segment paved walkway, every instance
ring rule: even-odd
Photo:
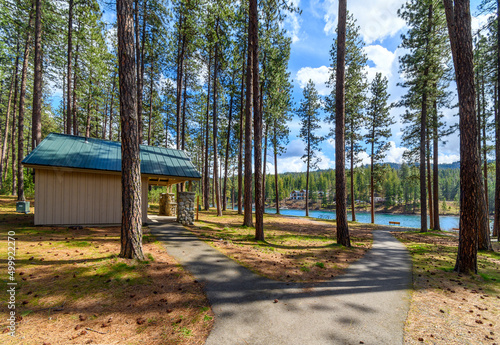
[[[156,237],[165,243],[168,253],[173,256],[200,281],[205,283],[207,295],[215,314],[215,325],[205,344],[212,345],[260,344],[264,345],[287,344],[401,344],[403,340],[403,328],[409,306],[409,291],[411,280],[411,260],[405,248],[387,231],[375,231],[373,249],[348,269],[347,274],[328,282],[311,285],[277,282],[259,276],[229,259],[213,248],[198,239],[183,227],[175,223],[151,223],[151,228]],[[279,302],[273,303],[276,298]]]

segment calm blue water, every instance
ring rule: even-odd
[[[389,221],[401,222],[400,226],[419,228],[420,226],[420,215],[394,214],[379,214],[375,213],[375,223],[381,225],[389,225]],[[450,230],[453,228],[458,228],[459,222],[459,216],[440,216],[440,224],[442,230]],[[310,210],[309,213],[310,217],[326,219],[336,219],[336,211],[318,210]],[[356,212],[356,220],[360,223],[371,223],[371,215],[367,212]],[[281,209],[280,210],[281,215],[305,216],[305,210]],[[277,211],[273,208],[266,208],[266,213],[274,213]],[[352,215],[348,211],[348,220],[352,220]],[[428,221],[429,223],[429,216]]]

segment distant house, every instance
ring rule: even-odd
[[[121,143],[98,139],[51,133],[22,161],[24,167],[33,169],[35,174],[35,225],[82,225],[121,224],[121,204],[122,200],[121,185]],[[148,190],[149,185],[168,186],[186,181],[200,180],[201,176],[184,151],[144,145],[140,145],[142,214],[143,222],[147,222]]]
[[[290,195],[290,199],[293,200],[305,200],[306,196],[306,190],[302,189],[304,190],[294,190]]]
[[[380,202],[385,202],[385,198],[383,197],[379,197],[375,196],[374,199],[374,201],[375,203]],[[370,198],[370,203],[371,201],[371,196]]]

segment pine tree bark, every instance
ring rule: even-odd
[[[208,74],[207,87],[207,95],[206,116],[205,127],[206,125],[205,132],[205,155],[204,160],[205,160],[204,183],[204,206],[205,212],[209,210],[210,203],[209,199],[210,191],[209,163],[209,115],[210,103],[211,81],[211,76],[210,78],[211,69],[212,53],[210,48],[209,51],[209,58],[207,76]]]
[[[265,129],[264,140],[263,161],[263,168],[262,187],[262,191],[263,205],[264,203],[263,209],[263,213],[265,214],[266,213],[265,209],[266,195],[266,170],[267,160],[268,140],[268,126],[266,126]],[[262,98],[261,101],[262,103]]]
[[[77,73],[78,65],[79,43],[77,43],[75,57],[75,67],[73,83],[72,105],[71,107],[72,109],[72,114],[73,120],[72,118],[73,130],[73,135],[79,135],[78,126],[76,106],[77,100],[76,94],[77,86],[78,75]]]
[[[346,194],[345,161],[345,76],[346,20],[347,11],[346,0],[339,0],[339,8],[337,46],[336,90],[336,114],[335,118],[336,126],[335,130],[336,134],[336,167],[335,171],[336,177],[336,207],[337,229],[337,243],[349,247],[351,246],[347,219]]]
[[[142,7],[142,20],[143,18],[142,36],[141,37],[140,30],[139,0],[134,0],[135,32],[135,50],[136,78],[137,88],[136,86],[137,94],[136,105],[138,124],[138,131],[139,143],[141,143],[143,139],[143,123],[142,119],[143,97],[144,64],[145,31],[146,23],[146,0],[143,0]]]
[[[10,85],[9,92],[7,107],[5,119],[5,124],[3,141],[1,153],[0,158],[0,190],[2,189],[5,176],[3,173],[4,169],[4,165],[6,165],[6,154],[8,151],[9,126],[12,101],[12,99],[15,81],[15,79],[17,72],[18,56],[16,56],[16,62],[14,67],[11,81]]]
[[[183,76],[184,72],[183,70],[184,64],[185,42],[185,36],[183,32],[185,18],[182,12],[179,19],[179,34],[178,45],[177,68],[177,72],[176,107],[176,130],[177,134],[176,143],[176,148],[179,149],[181,148],[181,105],[182,97],[183,81],[184,83]]]
[[[11,163],[12,179],[11,194],[16,195],[17,186],[16,179],[16,139],[17,129],[16,120],[17,122],[16,113],[17,113],[18,85],[19,79],[18,72],[20,53],[20,43],[18,39],[17,47],[15,76],[14,89],[14,95],[13,104],[14,102],[12,120],[11,147]]]
[[[218,89],[217,85],[218,81],[218,58],[219,60],[218,51],[218,43],[215,44],[214,69],[213,92],[213,165],[214,176],[215,202],[217,210],[217,216],[222,216],[221,200],[219,184],[219,177],[218,144],[218,122],[217,103]],[[218,30],[219,20],[217,18],[216,28],[216,32],[218,36]]]
[[[356,221],[355,205],[354,186],[354,152],[353,147],[354,145],[353,138],[351,138],[351,142],[350,161],[351,183],[350,182],[351,201],[352,217],[352,221]]]
[[[494,97],[495,103],[495,151],[496,155],[495,168],[496,175],[495,180],[495,206],[494,219],[493,236],[497,236],[499,243],[500,241],[500,116],[499,85],[498,85],[500,77],[500,25],[497,25],[497,44],[496,51],[497,59],[496,74],[497,80],[495,84],[495,93]],[[500,23],[500,0],[497,0],[497,23]]]
[[[148,145],[151,145],[152,129],[152,122],[153,102],[153,63],[151,63],[150,70],[150,86],[149,109],[148,128]]]
[[[254,172],[255,194],[255,211],[256,215],[255,228],[255,239],[259,241],[264,241],[264,234],[263,215],[264,207],[262,189],[262,124],[263,122],[260,104],[259,75],[259,49],[258,26],[258,13],[257,0],[249,0],[249,40],[252,45],[251,51],[253,55],[252,62],[253,66],[252,70],[253,78],[253,101],[254,123]]]
[[[144,85],[145,63],[145,54],[146,30],[147,16],[146,12],[146,8],[147,0],[143,0],[142,19],[142,31],[141,40],[140,63],[140,70],[138,82],[138,96],[137,101],[138,123],[138,130],[139,144],[143,143],[144,124],[143,121]]]
[[[422,95],[421,116],[420,123],[420,163],[419,167],[420,173],[420,195],[421,217],[421,225],[420,232],[427,232],[428,228],[427,224],[427,220],[426,179],[426,136],[427,128],[426,130],[427,114],[427,93],[425,90],[427,86],[427,82],[425,79],[423,87],[424,91]],[[424,78],[427,79],[428,73],[428,68],[426,68],[424,74]]]
[[[459,100],[460,158],[460,221],[459,244],[455,270],[460,273],[477,273],[477,266],[478,228],[485,225],[480,212],[485,206],[484,190],[481,181],[481,174],[479,164],[477,134],[477,124],[475,110],[475,88],[470,7],[469,1],[460,1],[456,0],[454,4],[451,0],[443,0],[444,4],[453,56]]]
[[[428,137],[427,144],[427,176],[427,184],[429,203],[429,219],[430,229],[434,229],[433,201],[432,190],[432,182],[430,156],[430,140]],[[429,127],[428,130],[429,132]]]
[[[117,0],[118,53],[119,72],[120,103],[122,164],[122,214],[121,237],[121,246],[120,257],[143,260],[144,258],[142,247],[142,224],[141,191],[140,158],[138,130],[137,95],[135,73],[133,4],[132,0]]]
[[[280,208],[279,187],[279,177],[278,172],[277,151],[278,151],[277,144],[277,136],[276,132],[277,128],[277,121],[278,120],[274,119],[274,129],[275,129],[273,134],[274,136],[273,145],[274,143],[274,157],[275,177],[275,189],[276,209],[276,214],[280,214]]]
[[[25,44],[23,58],[23,65],[21,75],[20,97],[19,102],[18,127],[18,134],[17,171],[17,201],[25,201],[24,188],[24,171],[21,163],[24,155],[24,113],[26,89],[27,77],[27,73],[31,43],[31,34],[30,30],[33,20],[33,15],[35,3],[34,2],[31,10],[28,25],[28,31]]]
[[[440,226],[439,209],[439,184],[438,161],[438,118],[437,103],[435,99],[434,101],[433,124],[433,195],[434,203],[433,201],[434,211],[434,230],[441,230]]]
[[[240,108],[239,131],[239,138],[238,161],[238,214],[243,214],[243,140],[244,142],[243,133],[245,112],[244,103],[245,69],[246,53],[246,49],[243,49],[242,68],[241,82],[240,93]]]
[[[36,7],[35,12],[35,31],[34,68],[33,96],[32,111],[32,129],[31,146],[33,150],[41,141],[41,116],[42,94],[42,70],[41,47],[41,37],[42,33],[41,22],[41,8],[42,4],[41,0],[35,0]]]
[[[71,91],[72,61],[72,38],[73,14],[74,0],[69,0],[69,5],[68,28],[68,39],[67,62],[67,95],[66,93],[67,101],[67,106],[66,129],[66,134],[71,134],[72,124],[72,120],[71,95]]]
[[[305,216],[308,217],[309,217],[309,180],[310,160],[310,148],[309,141],[308,139],[307,152],[307,156],[306,175],[306,184],[305,203]]]
[[[478,236],[478,250],[492,250],[490,234],[488,204],[487,174],[487,159],[486,155],[487,151],[486,140],[486,132],[485,105],[484,92],[485,84],[483,79],[479,89],[477,94],[478,98],[478,151],[479,163],[481,167],[481,154],[484,154],[484,166],[483,170],[484,176],[484,209],[481,218],[484,219],[485,226],[479,227]],[[483,103],[480,98],[482,92],[483,94]],[[483,136],[481,136],[481,129],[483,132]],[[478,77],[478,83],[481,82]],[[484,70],[482,74],[484,76]]]
[[[485,124],[482,127],[483,151],[483,163],[484,181],[486,212],[488,220],[488,230],[487,234],[489,237],[489,209],[488,176],[487,147],[486,138],[487,140],[486,131],[486,117],[484,117]],[[483,86],[482,91],[482,102],[484,108],[486,105],[485,93],[485,89],[484,72],[482,78],[482,82]],[[484,109],[484,113],[487,111]]]
[[[254,56],[253,51],[254,47],[253,42],[250,36],[252,20],[250,15],[248,29],[249,34],[248,39],[247,67],[246,82],[245,122],[245,144],[244,167],[244,220],[243,225],[249,227],[253,227],[252,206],[252,129],[253,115],[252,117],[253,107],[253,61]]]
[[[371,153],[370,160],[371,158],[370,171],[370,192],[371,196],[370,200],[371,204],[371,223],[374,224],[375,222],[375,211],[374,190],[374,129],[372,129],[372,138],[371,149]]]
[[[116,74],[114,74],[112,78],[112,87],[110,105],[109,125],[109,140],[112,140],[113,136],[112,135],[113,113],[114,107],[114,98],[116,86]]]
[[[279,188],[278,161],[278,151],[276,141],[276,131],[274,134],[274,143],[275,141],[274,148],[274,192],[276,195],[276,214],[280,214],[280,192]]]
[[[222,210],[226,212],[227,204],[227,187],[228,171],[229,151],[231,135],[232,120],[233,106],[233,93],[231,92],[230,100],[229,105],[228,128],[227,129],[227,140],[225,153],[224,174],[224,182],[222,196]]]

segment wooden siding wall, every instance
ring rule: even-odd
[[[61,171],[40,169],[36,169],[35,176],[35,225],[82,225],[121,224],[121,175]],[[143,221],[147,222],[147,207],[148,183],[147,178],[142,178],[142,192],[143,204]]]

